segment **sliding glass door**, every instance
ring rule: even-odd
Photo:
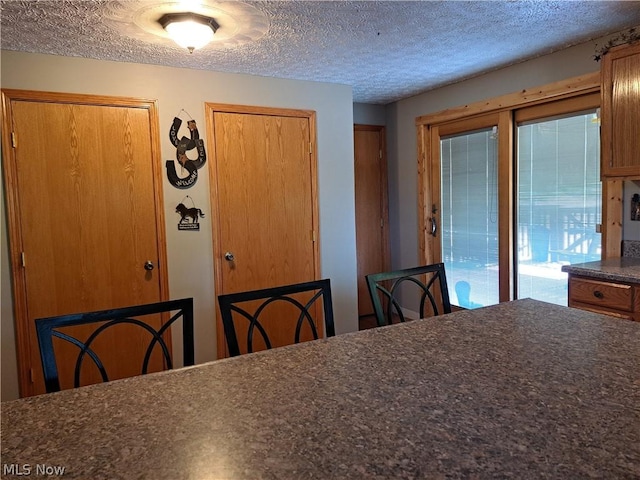
[[[466,308],[475,308],[513,299],[526,297],[567,305],[567,276],[561,271],[562,265],[601,259],[602,250],[599,229],[601,222],[602,187],[599,178],[599,126],[596,111],[599,105],[599,94],[593,93],[585,95],[433,125],[425,133],[429,164],[422,176],[430,180],[420,201],[423,206],[424,257],[428,263],[444,262],[452,304]]]
[[[567,305],[567,275],[561,271],[562,265],[597,260],[601,258],[601,237],[596,228],[601,222],[601,186],[599,170],[600,160],[599,126],[595,108],[586,111],[519,122],[517,126],[517,196],[516,275],[517,298],[529,297],[563,305]]]

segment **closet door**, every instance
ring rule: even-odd
[[[315,138],[315,113],[306,111],[208,104],[208,125],[214,156],[211,169],[212,201],[215,219],[213,224],[214,248],[214,263],[216,271],[215,294],[231,293],[304,282],[320,278],[319,273]],[[278,316],[287,316],[287,311],[261,317],[273,346],[280,346],[292,343],[293,335],[287,322],[278,321]],[[226,348],[221,320],[217,320],[218,357],[225,356]],[[321,315],[315,315],[317,332],[325,332]],[[301,334],[303,340],[313,339],[311,329],[305,326]],[[238,331],[239,338],[246,338],[245,331]],[[302,294],[299,300],[306,304],[306,300]]]
[[[14,289],[21,396],[44,393],[39,352],[34,323],[36,318],[158,302],[166,296],[166,270],[161,183],[158,169],[155,104],[149,102],[114,98],[15,91],[3,91],[5,103],[5,171]],[[117,378],[138,374],[144,340],[132,334],[124,326],[96,345],[109,370]],[[78,353],[70,347],[61,347],[59,368],[62,388],[71,386],[72,361]],[[90,365],[83,373],[83,384],[100,379]],[[154,369],[160,370],[163,366],[159,359]]]
[[[356,242],[358,269],[358,312],[360,317],[374,315],[372,303],[365,279],[366,274],[383,272],[389,270],[388,207],[387,168],[385,146],[385,128],[381,126],[361,125],[354,125],[355,188],[356,222]]]

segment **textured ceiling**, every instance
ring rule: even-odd
[[[352,85],[355,102],[385,104],[528,59],[640,25],[640,1],[379,1],[175,1],[147,0],[17,1],[1,0],[1,48],[10,50],[160,65]],[[187,10],[212,15],[221,26],[213,43],[191,54],[172,43],[156,22],[163,12]]]

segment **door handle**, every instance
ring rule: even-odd
[[[436,237],[437,233],[437,222],[436,218],[437,208],[435,204],[433,204],[432,207],[432,217],[430,218],[431,224],[431,230],[430,234],[434,237]]]
[[[226,252],[224,255],[225,259],[230,262],[233,262],[235,259],[234,254],[231,252]]]
[[[150,271],[154,269],[154,265],[152,261],[148,260],[147,260],[144,265],[144,269],[148,271]]]

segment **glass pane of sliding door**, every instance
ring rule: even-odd
[[[472,308],[499,303],[498,252],[497,157],[497,136],[495,127],[441,138],[440,142],[441,164],[441,236],[442,260],[445,264],[450,297],[453,304],[467,308]]]
[[[601,222],[601,183],[599,179],[599,127],[595,110],[526,122],[517,125],[517,223],[516,246],[517,298],[528,297],[563,305],[567,305],[567,275],[561,271],[561,265],[601,260],[601,237],[595,226]]]

